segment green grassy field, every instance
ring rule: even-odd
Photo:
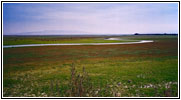
[[[33,47],[11,48],[3,48],[3,96],[6,97],[30,97],[34,96],[39,97],[56,97],[81,96],[86,96],[90,97],[94,96],[107,97],[113,97],[117,96],[126,97],[178,97],[178,40],[177,36],[123,36],[119,38],[134,40],[154,40],[154,43],[133,44],[115,45],[109,45],[95,46],[91,45],[83,46],[53,46]],[[39,37],[24,38],[12,37],[3,37],[3,45],[20,44],[45,43],[72,43],[70,42],[81,43],[87,41],[95,43],[101,41],[96,38],[71,38],[71,39],[55,37],[51,38],[43,37],[43,39]],[[114,41],[108,41],[111,42],[116,42]],[[73,69],[75,66],[75,70]],[[76,74],[74,73],[76,70]]]
[[[63,37],[65,38],[58,36],[36,36],[38,37],[34,36],[20,36],[22,37],[15,36],[12,36],[8,37],[4,37],[3,45],[13,45],[28,44],[47,44],[62,43],[111,43],[126,42],[135,42],[139,40],[128,40],[127,38],[123,38],[123,40],[104,40],[104,38],[102,37],[93,37],[95,38],[87,37]]]

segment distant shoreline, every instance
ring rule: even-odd
[[[172,34],[168,33],[154,33],[146,34],[142,33],[144,34],[140,33],[136,33],[134,34],[110,34],[96,35],[86,35],[88,34],[82,35],[2,35],[5,36],[26,36],[24,37],[29,36],[63,36],[74,37],[83,36],[88,37],[86,36],[91,37],[104,36],[127,36],[134,35],[132,36],[137,35],[179,35],[175,33]]]
[[[136,33],[133,35],[179,35],[175,33],[172,34],[168,33],[161,33],[163,34],[159,33],[161,34],[158,33],[148,34]]]

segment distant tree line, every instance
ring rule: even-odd
[[[136,33],[133,35],[179,35],[176,33],[143,33],[145,34],[140,33]]]

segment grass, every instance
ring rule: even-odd
[[[157,42],[141,44],[121,45],[92,46],[55,46],[35,47],[13,48],[3,48],[3,96],[8,97],[17,97],[21,96],[26,97],[30,97],[34,96],[39,97],[52,97],[84,96],[93,97],[91,96],[110,97],[120,96],[123,97],[167,97],[165,96],[174,97],[178,97],[178,46],[177,37],[161,37],[153,36],[143,37],[141,36],[136,38],[148,39],[151,38]],[[76,70],[76,74],[72,74],[72,63],[74,63],[74,73]],[[72,79],[72,75],[74,75],[74,80]],[[80,92],[80,88],[82,90],[81,95]],[[133,38],[131,37],[123,37],[126,38]],[[86,72],[88,74],[83,74]],[[71,85],[73,83],[76,85]]]
[[[44,36],[45,37],[23,37],[11,36],[9,37],[5,36],[3,40],[3,45],[13,45],[28,44],[48,44],[63,43],[112,43],[127,42],[135,42],[139,40],[104,40],[104,38],[98,38],[94,37],[90,38],[91,37],[87,38],[64,38],[62,37],[58,38],[55,36],[50,37],[52,38],[48,37]]]

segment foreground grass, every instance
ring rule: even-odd
[[[118,96],[128,97],[132,96],[151,97],[163,97],[167,96],[172,97],[178,96],[178,69],[177,38],[165,40],[161,39],[157,42],[145,44],[125,45],[96,46],[64,46],[42,47],[13,48],[3,49],[3,96],[8,97],[23,96],[27,97],[28,96],[41,96],[45,97],[50,96],[99,96],[103,97]],[[83,90],[87,90],[90,92],[82,92],[85,94],[79,95],[72,95],[72,88],[70,85],[72,79],[71,75],[71,68],[73,62],[77,73],[76,77],[80,76],[78,79],[83,75],[84,76],[82,69],[84,67],[86,71],[89,81],[86,81],[81,85]],[[78,82],[79,85],[82,82]]]

